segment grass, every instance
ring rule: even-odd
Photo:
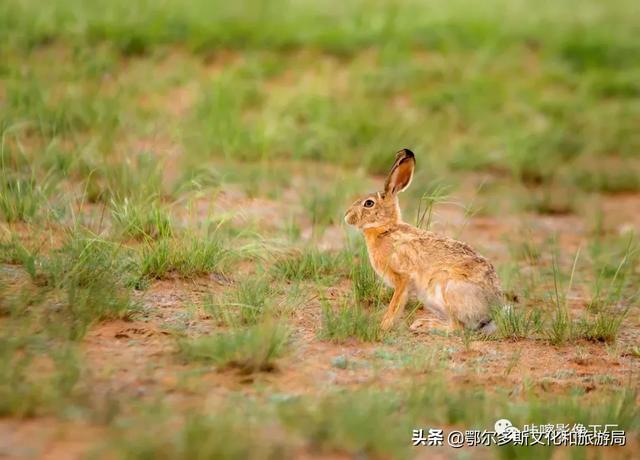
[[[615,342],[619,334],[623,320],[627,317],[628,310],[619,311],[619,312],[605,310],[596,314],[595,318],[591,319],[582,319],[578,324],[579,336],[588,340],[598,342]]]
[[[401,458],[407,455],[408,444],[403,442],[410,431],[410,427],[399,411],[399,400],[391,393],[361,391],[363,392],[340,392],[326,396],[317,401],[297,400],[282,404],[279,411],[280,417],[286,427],[304,437],[312,446],[325,452],[339,451],[351,455],[363,455],[375,458],[383,458],[389,456]]]
[[[65,245],[59,252],[45,261],[43,272],[47,286],[64,291],[67,313],[72,324],[69,332],[72,337],[81,338],[93,322],[107,319],[120,318],[130,315],[135,306],[126,286],[130,281],[127,277],[127,269],[131,263],[123,249],[118,246],[89,234],[85,235],[70,235]]]
[[[517,260],[524,262],[530,265],[536,265],[540,262],[543,255],[543,249],[540,244],[536,243],[533,239],[533,235],[529,230],[521,234],[517,240],[509,245],[509,249],[512,257]]]
[[[245,411],[230,403],[227,407],[219,409],[218,413],[225,413],[224,417],[199,411],[188,415],[176,432],[166,411],[151,410],[144,416],[128,420],[128,426],[133,426],[133,430],[124,428],[118,429],[111,440],[111,445],[97,452],[109,452],[122,459],[139,460],[151,458],[192,459],[214,458],[224,460],[241,459],[264,460],[277,458],[286,452],[276,440],[270,440],[268,436],[258,432],[261,427],[249,422]],[[253,435],[248,439],[244,439],[247,429],[251,429]],[[137,428],[147,426],[144,430]]]
[[[221,368],[237,368],[240,372],[248,374],[263,371],[273,371],[276,367],[276,360],[284,354],[289,338],[289,334],[285,326],[271,322],[263,322],[247,328],[233,330],[196,338],[180,340],[179,345],[180,353],[187,361],[199,361],[212,363]]]
[[[55,350],[47,350],[39,353],[35,350],[29,349],[25,351],[20,343],[14,338],[3,335],[0,340],[0,416],[6,417],[11,416],[25,418],[60,413],[79,396],[77,386],[80,376],[80,369],[78,359],[69,347]]]
[[[143,239],[167,239],[171,237],[173,233],[171,219],[168,213],[156,203],[152,202],[143,202],[135,203],[127,198],[119,202],[112,202],[112,218],[114,225],[124,237],[142,240]]]
[[[140,252],[140,277],[151,279],[162,279],[174,275],[185,277],[201,276],[215,272],[223,271],[225,265],[230,259],[231,251],[225,248],[225,243],[218,234],[214,233],[203,237],[194,235],[184,237],[180,239],[168,238],[145,242]]]
[[[638,295],[635,289],[628,287],[634,282],[629,279],[633,276],[630,267],[634,265],[634,260],[637,256],[637,247],[633,235],[630,235],[623,247],[622,257],[615,270],[611,276],[607,265],[601,266],[602,261],[596,261],[594,267],[598,272],[591,299],[588,305],[588,310],[595,313],[595,318],[584,318],[579,325],[580,335],[588,340],[607,342],[613,342],[617,339],[623,322],[633,305],[636,304]],[[596,258],[600,249],[595,248]]]
[[[593,268],[596,275],[596,279],[592,291],[592,296],[588,306],[591,311],[597,311],[608,305],[617,305],[621,304],[632,305],[637,301],[637,293],[633,287],[634,281],[633,267],[637,262],[640,253],[638,248],[637,239],[632,232],[612,240],[599,237],[594,240],[590,247],[591,255],[593,259]]]
[[[357,258],[352,260],[351,275],[353,297],[357,305],[367,308],[375,308],[388,304],[391,298],[391,291],[385,287],[371,266],[365,247],[360,247]]]
[[[434,208],[437,204],[446,201],[449,196],[448,193],[449,187],[438,183],[430,185],[430,189],[421,196],[417,212],[415,225],[420,228],[424,228],[426,230],[430,230],[431,226]]]
[[[524,277],[519,275],[516,281],[523,305],[494,309],[493,316],[500,337],[517,340],[528,338],[545,338],[555,345],[574,343],[580,340],[611,343],[616,342],[629,311],[637,303],[637,291],[632,287],[630,267],[635,265],[636,250],[634,234],[602,240],[599,236],[590,246],[591,260],[579,267],[578,261],[580,250],[575,254],[570,274],[563,273],[559,267],[556,241],[547,242],[554,248],[551,257],[551,275],[552,291],[547,290],[546,270],[543,266],[548,256],[540,246],[526,240],[511,246],[512,255],[530,266],[529,274]],[[579,312],[568,303],[573,286],[584,288],[592,293],[584,312]],[[545,298],[551,300],[551,308],[544,308]],[[504,274],[503,278],[508,279],[510,284],[514,283],[509,274]],[[590,270],[596,276],[588,276]],[[563,288],[563,279],[567,283]]]
[[[3,176],[0,182],[0,212],[6,222],[24,222],[34,220],[44,201],[43,196],[43,192],[36,182],[35,177],[28,178],[18,177],[7,172],[5,175],[4,167],[1,171]]]
[[[562,215],[575,214],[577,208],[575,196],[560,189],[551,187],[545,187],[540,191],[531,191],[529,199],[524,204],[526,209],[544,215]]]
[[[266,315],[276,314],[279,306],[275,297],[276,293],[269,278],[263,275],[256,275],[243,280],[235,286],[233,290],[218,299],[208,296],[203,306],[205,311],[211,314],[221,323],[228,326],[253,325],[264,319]]]
[[[311,221],[312,228],[316,231],[320,231],[328,226],[342,222],[343,217],[345,210],[345,197],[353,194],[354,190],[354,185],[358,183],[358,175],[349,179],[341,178],[332,182],[328,192],[325,186],[314,186],[304,191],[302,199],[303,205]]]
[[[347,8],[332,3],[336,13],[332,15],[310,2],[299,2],[282,14],[284,3],[278,2],[252,14],[225,4],[215,4],[216,15],[199,1],[192,1],[186,6],[174,1],[167,2],[162,8],[143,5],[125,22],[116,20],[128,9],[123,1],[110,2],[105,15],[100,15],[76,0],[66,0],[55,4],[56,15],[51,15],[54,5],[36,14],[23,15],[30,7],[14,0],[3,6],[3,40],[10,40],[13,46],[30,48],[51,40],[86,43],[109,42],[122,54],[134,56],[150,52],[152,47],[166,43],[182,44],[205,53],[216,47],[260,49],[287,49],[303,47],[313,47],[340,54],[350,54],[367,46],[432,46],[438,49],[472,48],[475,39],[479,46],[486,46],[493,38],[500,49],[514,42],[522,42],[533,32],[538,38],[540,45],[579,70],[632,66],[635,47],[628,42],[632,19],[619,14],[630,3],[617,1],[613,12],[596,10],[600,14],[567,16],[570,5],[549,4],[532,12],[526,9],[526,3],[519,3],[508,11],[500,11],[501,0],[490,3],[500,14],[489,16],[480,6],[456,2],[445,7],[434,3],[418,6],[413,1],[398,5],[380,5],[379,10],[368,12],[371,20],[358,29],[353,28],[353,17],[366,10],[367,2]],[[578,25],[594,28],[592,34],[579,33]],[[614,34],[605,34],[606,26],[617,25]],[[520,20],[526,11],[531,15],[528,21]],[[308,28],[308,33],[302,34],[296,26]],[[140,18],[151,18],[148,24]]]
[[[551,343],[555,345],[561,345],[574,338],[574,325],[568,303],[568,294],[572,287],[580,251],[579,248],[574,257],[570,278],[566,290],[561,293],[560,278],[561,275],[558,267],[557,256],[554,254],[552,263],[554,290],[553,294],[554,310],[547,332],[548,337]]]
[[[151,197],[164,196],[164,189],[161,168],[157,157],[152,152],[139,152],[121,159],[107,161],[98,154],[89,152],[77,165],[73,172],[84,180],[83,189],[86,201],[93,203],[117,203],[122,207],[124,200],[143,202]],[[141,181],[141,176],[146,179]],[[120,213],[124,211],[120,208]]]
[[[359,167],[378,174],[386,172],[390,145],[411,145],[426,154],[434,165],[448,164],[507,173],[518,181],[536,184],[574,170],[579,157],[631,156],[639,146],[633,128],[637,123],[637,112],[624,89],[637,73],[636,67],[611,66],[616,59],[597,57],[598,65],[575,66],[575,57],[626,55],[635,48],[633,23],[620,13],[630,7],[628,0],[618,0],[608,9],[595,4],[595,14],[575,17],[569,4],[541,6],[533,13],[523,1],[509,7],[508,12],[489,17],[480,7],[459,2],[445,6],[431,2],[421,5],[412,1],[368,7],[367,0],[329,15],[306,0],[290,7],[286,16],[275,14],[278,3],[263,9],[259,22],[224,4],[214,7],[225,21],[217,17],[201,23],[195,19],[209,16],[200,0],[181,6],[173,0],[157,8],[141,5],[130,25],[112,22],[126,6],[121,0],[104,5],[108,15],[98,17],[75,0],[58,0],[52,22],[29,21],[16,1],[3,6],[8,20],[4,38],[11,43],[14,60],[40,43],[26,46],[19,37],[42,34],[62,46],[78,46],[75,62],[84,85],[61,100],[71,114],[59,121],[52,95],[59,81],[47,82],[45,69],[34,69],[27,84],[9,72],[9,80],[22,92],[14,103],[30,123],[55,126],[41,134],[68,138],[95,128],[97,137],[118,137],[124,126],[143,137],[149,130],[149,111],[130,106],[143,91],[139,82],[131,78],[125,94],[117,98],[97,97],[99,77],[106,73],[120,74],[119,53],[132,54],[134,60],[146,62],[172,45],[184,46],[188,56],[214,60],[218,49],[250,54],[249,60],[234,60],[210,79],[197,80],[195,101],[179,126],[180,135],[170,132],[168,136],[187,146],[188,164],[202,165],[210,154],[228,161],[245,160],[245,171],[269,168],[270,160],[289,158],[349,166],[351,170],[330,193],[305,185],[306,209],[319,228],[341,217],[341,196],[360,176],[354,172]],[[129,178],[147,171],[154,172],[144,184],[162,193],[157,171],[126,158],[105,162],[99,155],[87,188],[90,199],[98,200],[129,196],[137,186]],[[188,77],[174,68],[153,85],[156,91]],[[595,81],[621,82],[622,90],[602,93]],[[283,88],[278,81],[291,68],[299,84]],[[379,20],[354,28],[350,18],[367,14]],[[314,59],[324,62],[309,81],[302,78]],[[321,56],[305,57],[304,53],[285,53],[310,46]],[[256,180],[246,173],[241,181],[256,193]],[[82,111],[85,91],[97,106]],[[367,65],[362,56],[371,49],[376,65]],[[434,52],[436,59],[427,62],[420,59],[422,52]],[[595,35],[574,32],[588,25]],[[503,0],[494,0],[495,11],[502,11]],[[612,22],[617,24],[615,38],[609,37]],[[335,78],[342,67],[349,78]],[[542,121],[536,124],[528,113],[536,113]],[[463,72],[471,61],[473,71]],[[321,24],[331,24],[330,33]],[[303,23],[308,33],[299,33]],[[146,151],[141,156],[155,158]]]
[[[569,341],[576,339],[573,320],[569,311],[564,306],[556,309],[553,313],[547,332],[548,337],[550,342],[555,345],[563,345]]]
[[[553,267],[555,294],[555,310],[548,331],[549,338],[553,344],[563,344],[569,340],[586,339],[591,341],[614,342],[618,336],[623,322],[635,300],[636,294],[632,294],[632,298],[625,298],[624,294],[627,283],[626,277],[629,275],[626,266],[630,258],[635,257],[634,240],[629,238],[621,260],[611,278],[607,290],[606,298],[603,294],[602,283],[604,272],[601,268],[595,286],[595,294],[588,306],[590,310],[595,311],[595,315],[586,315],[577,322],[573,320],[568,305],[566,291],[562,296],[559,292],[559,275],[556,262],[554,257]],[[571,289],[574,278],[579,252],[578,250],[575,257],[567,291]]]
[[[271,458],[331,456],[399,458],[430,453],[410,448],[411,428],[490,429],[497,418],[508,417],[515,423],[622,423],[630,439],[638,433],[637,389],[622,387],[624,371],[608,366],[617,361],[636,369],[639,255],[633,206],[637,202],[640,111],[638,21],[633,0],[540,2],[513,0],[294,2],[146,1],[6,0],[0,4],[0,414],[21,431],[28,416],[36,434],[54,431],[67,439],[68,422],[88,433],[73,446],[105,444],[105,458]],[[364,248],[345,241],[340,231],[344,210],[358,196],[380,189],[395,151],[405,146],[416,152],[418,166],[412,186],[399,199],[408,222],[477,243],[499,270],[506,291],[518,295],[513,308],[494,312],[500,340],[519,340],[515,351],[477,340],[473,335],[423,337],[400,328],[388,337],[380,332],[378,323],[391,294],[372,271]],[[585,451],[500,448],[481,453],[496,458],[580,457]],[[548,373],[534,359],[532,372],[545,373],[538,383],[519,373],[533,350],[555,356]],[[556,371],[575,355],[582,362],[595,355],[600,362],[590,377]],[[172,358],[165,332],[179,329],[180,364]],[[570,258],[578,242],[583,245],[582,257]],[[39,455],[39,436],[33,436],[33,455]],[[476,199],[489,213],[476,216]],[[211,368],[240,370],[214,375]]]
[[[0,257],[0,262],[11,264],[21,265],[31,278],[35,278],[37,274],[37,267],[38,257],[37,252],[26,247],[22,243],[16,234],[12,234],[7,242],[0,242],[0,248],[2,250]]]
[[[379,314],[366,310],[357,304],[353,305],[347,301],[335,308],[325,301],[322,305],[322,324],[319,333],[319,338],[336,342],[343,342],[350,339],[357,339],[366,342],[373,342],[381,340],[383,334],[379,325],[381,318]]]
[[[495,309],[493,312],[492,318],[496,325],[500,337],[515,340],[529,337],[532,333],[541,331],[543,327],[543,318],[541,310],[526,310],[522,308],[517,308],[511,305],[508,305],[504,307]]]
[[[271,162],[263,161],[248,163],[246,162],[236,163],[237,157],[225,163],[222,171],[217,170],[217,173],[222,175],[221,181],[228,184],[239,185],[244,192],[251,198],[260,197],[267,197],[274,200],[280,199],[283,190],[291,186],[291,175],[287,167],[272,164]],[[204,184],[215,184],[215,177],[207,178],[207,171],[200,172],[200,178],[196,177],[195,179]]]
[[[593,401],[591,405],[585,406],[579,397],[562,397],[538,398],[530,396],[524,401],[508,403],[498,395],[490,395],[477,389],[468,393],[452,393],[447,390],[446,381],[435,378],[433,382],[414,389],[409,395],[411,411],[421,421],[439,424],[464,424],[468,426],[491,426],[494,421],[501,417],[511,420],[515,426],[521,426],[527,423],[533,423],[537,420],[556,420],[561,423],[566,420],[583,420],[585,424],[603,417],[608,417],[623,426],[631,427],[638,423],[638,414],[636,408],[625,407],[626,402],[631,401],[635,396],[634,390],[627,389],[617,394]]]
[[[69,233],[61,247],[44,257],[28,250],[18,242],[13,243],[14,257],[12,261],[21,263],[31,278],[31,283],[22,287],[23,299],[30,299],[25,306],[29,315],[37,319],[50,332],[55,332],[74,340],[80,340],[93,323],[105,320],[128,317],[137,309],[129,291],[129,286],[133,276],[131,270],[133,262],[126,250],[83,229],[79,229]]]
[[[490,430],[497,419],[507,417],[516,427],[545,420],[553,420],[559,423],[582,420],[585,424],[605,418],[630,429],[640,422],[637,407],[626,405],[633,402],[635,393],[631,390],[584,405],[579,398],[566,397],[546,399],[531,398],[525,402],[508,402],[499,395],[488,394],[477,388],[463,392],[450,392],[445,380],[436,376],[428,381],[402,392],[367,389],[355,392],[347,391],[330,393],[319,399],[300,398],[280,404],[280,417],[286,427],[300,434],[313,446],[324,452],[338,452],[353,455],[358,454],[382,458],[388,456],[399,458],[411,457],[410,445],[406,441],[415,427],[423,427],[427,432],[429,427],[440,426],[471,426]],[[513,446],[497,447],[493,446],[493,454],[499,458],[546,458],[553,452],[553,448],[539,447],[518,448]]]
[[[312,247],[307,247],[298,252],[284,256],[276,260],[273,269],[275,275],[289,281],[298,281],[309,280],[318,282],[321,281],[330,281],[344,273],[346,261],[343,254],[326,251],[320,251]]]
[[[630,165],[626,168],[621,168],[620,170],[588,171],[590,170],[578,171],[575,175],[574,180],[577,186],[582,189],[589,192],[618,193],[631,193],[640,191],[640,179],[637,174],[635,165]]]
[[[633,403],[635,392],[626,390],[617,395],[592,400],[585,406],[578,397],[532,398],[529,402],[513,401],[507,403],[497,395],[485,395],[476,388],[468,393],[448,393],[446,382],[437,376],[422,386],[396,391],[367,388],[357,391],[334,390],[317,397],[301,396],[271,403],[261,403],[258,410],[247,402],[245,396],[231,394],[228,402],[218,407],[217,413],[225,413],[225,418],[197,410],[180,422],[178,430],[165,411],[151,410],[146,417],[126,421],[110,439],[110,445],[103,451],[117,453],[118,458],[254,458],[275,458],[291,455],[300,438],[312,452],[328,455],[365,455],[372,458],[410,458],[416,450],[428,447],[410,447],[411,429],[448,425],[465,425],[490,430],[499,417],[509,418],[518,428],[526,424],[544,424],[546,420],[569,424],[578,419],[586,425],[606,419],[630,432],[636,429],[640,420],[637,408]],[[536,447],[520,448],[510,446],[494,447],[490,451],[495,458],[548,458],[557,448]],[[287,434],[288,444],[279,444],[282,431]],[[246,441],[242,435],[250,428],[253,435]],[[581,453],[575,447],[570,453]],[[445,436],[451,429],[445,428]]]

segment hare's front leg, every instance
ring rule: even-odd
[[[387,310],[383,318],[381,325],[382,330],[389,330],[393,325],[397,317],[401,315],[404,309],[408,299],[408,286],[409,282],[408,278],[398,277],[395,283],[395,290]]]

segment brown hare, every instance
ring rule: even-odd
[[[407,149],[398,152],[382,191],[370,194],[354,202],[345,214],[345,222],[358,228],[364,233],[371,265],[384,282],[395,290],[381,325],[384,330],[390,329],[397,318],[401,315],[409,297],[414,296],[437,316],[432,320],[418,320],[410,327],[413,331],[426,324],[450,330],[460,326],[490,334],[496,329],[489,315],[491,307],[502,304],[503,296],[495,269],[489,261],[478,254],[467,244],[435,233],[417,228],[402,221],[397,195],[411,184],[416,163],[414,153]]]

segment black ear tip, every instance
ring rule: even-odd
[[[413,158],[415,157],[414,153],[409,149],[408,148],[404,148],[400,150],[400,153],[403,153],[406,157]]]

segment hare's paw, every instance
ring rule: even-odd
[[[383,331],[387,331],[391,329],[394,325],[395,319],[394,315],[390,315],[388,312],[387,314],[385,314],[383,318],[380,326]]]
[[[409,328],[412,332],[417,333],[429,333],[433,332],[447,335],[453,332],[454,328],[452,324],[437,318],[430,317],[428,318],[423,318],[417,319],[411,324]]]

